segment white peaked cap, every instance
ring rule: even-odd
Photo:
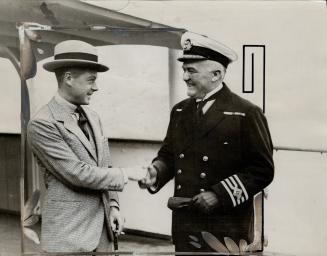
[[[227,67],[229,63],[233,62],[233,61],[237,60],[237,55],[235,51],[221,43],[206,36],[190,32],[185,32],[181,38],[181,45],[183,49],[183,54],[177,59],[182,62],[192,60],[204,60],[206,59],[216,61]]]

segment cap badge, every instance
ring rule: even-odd
[[[183,50],[189,51],[191,48],[192,47],[192,43],[190,39],[188,39],[184,41]]]

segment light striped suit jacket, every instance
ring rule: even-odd
[[[105,219],[108,220],[109,212],[108,206],[105,212],[102,198],[118,201],[117,191],[122,191],[124,184],[124,177],[118,168],[108,168],[110,161],[108,139],[104,137],[100,120],[97,114],[86,107],[83,107],[94,134],[96,151],[91,145],[69,112],[53,98],[48,104],[43,107],[30,121],[28,125],[27,136],[31,149],[45,169],[45,183],[47,187],[42,209],[42,217],[41,240],[42,249],[48,252],[70,252],[93,251],[98,245]]]

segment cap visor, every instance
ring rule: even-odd
[[[183,62],[193,60],[203,60],[208,59],[204,57],[199,55],[183,55],[177,58],[178,61]]]

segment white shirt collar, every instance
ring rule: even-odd
[[[206,99],[209,98],[209,97],[222,89],[223,85],[221,82],[217,87],[208,93],[207,93],[203,99],[196,99],[196,102],[198,102]]]
[[[74,114],[76,109],[77,109],[77,106],[71,103],[65,99],[57,92],[55,96],[54,97],[58,104],[59,104],[65,108],[69,113]]]

